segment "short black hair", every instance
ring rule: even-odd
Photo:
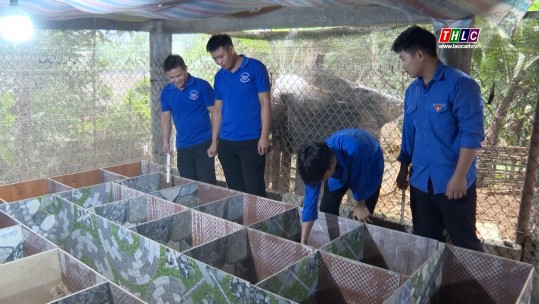
[[[169,54],[171,55],[168,55],[164,62],[163,67],[165,72],[167,72],[173,69],[180,67],[181,69],[185,69],[186,65],[182,57],[178,55],[174,54]]]
[[[326,143],[322,142],[315,142],[305,146],[298,152],[297,171],[304,183],[309,185],[322,182],[325,174],[330,168],[334,154]]]
[[[437,40],[435,35],[429,31],[423,28],[416,25],[413,25],[405,30],[397,37],[393,43],[391,48],[395,53],[399,53],[402,51],[412,54],[418,50],[422,50],[431,57],[437,58]]]
[[[210,53],[215,51],[221,47],[227,48],[228,47],[233,46],[232,40],[230,36],[226,34],[216,34],[212,35],[207,43],[206,47],[206,51]]]

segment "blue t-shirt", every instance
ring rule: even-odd
[[[222,112],[222,122],[220,132],[220,138],[226,140],[237,141],[257,139],[261,137],[261,105],[257,94],[270,91],[270,85],[269,76],[265,65],[258,60],[241,55],[243,59],[239,68],[233,73],[226,69],[222,68],[216,73],[214,81],[215,95],[215,99],[223,101]]]
[[[207,141],[211,140],[211,123],[209,113],[207,107],[213,106],[215,101],[213,90],[208,82],[202,79],[194,77],[189,74],[189,78],[183,90],[178,89],[172,82],[164,87],[161,93],[161,111],[164,112],[170,111],[176,128],[176,148],[185,148]]]
[[[377,140],[369,133],[363,130],[357,129],[346,129],[337,132],[327,138],[325,142],[336,156],[337,164],[334,173],[328,181],[329,191],[333,191],[347,187],[352,191],[354,199],[357,201],[365,200],[373,195],[381,185],[384,168],[384,164],[383,153]],[[317,219],[318,214],[317,209],[320,190],[322,183],[315,185],[305,185],[305,192],[304,205],[302,213],[302,222],[313,221]]]
[[[398,160],[406,164],[412,163],[410,174],[410,185],[424,192],[428,192],[428,180],[431,179],[435,194],[446,193],[447,185],[456,168],[461,148],[477,149],[481,147],[481,143],[485,137],[483,123],[483,106],[479,84],[463,72],[438,62],[435,72],[431,81],[425,87],[422,78],[416,78],[406,90],[404,102],[404,118],[402,136],[401,150]],[[475,158],[466,176],[468,188],[472,185],[476,178]]]

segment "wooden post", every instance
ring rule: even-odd
[[[172,51],[172,37],[171,33],[166,31],[165,29],[163,20],[151,21],[150,40],[150,75],[151,97],[151,102],[150,106],[151,114],[152,150],[152,160],[157,163],[164,164],[165,160],[165,155],[163,152],[163,143],[161,131],[160,95],[162,89],[167,82],[164,76],[163,67],[163,63],[165,59]]]
[[[538,173],[539,163],[539,86],[538,89],[538,96],[536,104],[535,113],[532,130],[525,178],[522,194],[518,218],[516,241],[517,244],[522,244],[529,233],[530,220],[533,201],[534,201],[535,191]]]

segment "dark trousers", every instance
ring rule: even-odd
[[[215,161],[214,157],[208,157],[207,150],[211,144],[211,142],[206,142],[190,147],[178,149],[177,158],[178,169],[181,177],[199,181],[216,185],[215,165]]]
[[[328,181],[324,181],[324,191],[321,202],[320,209],[321,212],[337,215],[339,215],[339,209],[342,199],[344,195],[347,191],[349,187],[346,187],[332,191],[330,191]],[[365,203],[370,213],[373,214],[375,207],[379,197],[380,187],[378,187],[377,191],[370,197],[366,199]]]
[[[414,234],[438,240],[444,242],[443,232],[445,227],[447,231],[452,244],[460,247],[483,252],[481,244],[476,234],[476,183],[474,182],[469,188],[463,198],[454,200],[449,200],[445,194],[433,194],[433,189],[432,184],[429,179],[428,193],[423,192],[414,187],[410,186],[411,198],[411,205]]]
[[[229,141],[220,139],[218,147],[218,156],[223,169],[226,180],[227,187],[231,189],[263,197],[266,197],[266,189],[264,177],[266,156],[258,154],[258,139],[242,141]]]

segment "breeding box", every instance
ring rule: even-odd
[[[180,252],[196,247],[222,237],[236,231],[241,230],[243,226],[200,212],[193,210],[183,212],[145,223],[132,228],[131,230]]]
[[[320,248],[325,251],[385,269],[409,276],[435,254],[438,249],[438,242],[434,240],[367,224],[363,224]]]
[[[102,168],[104,170],[120,175],[127,177],[135,177],[137,176],[160,172],[160,165],[153,163],[141,160],[141,161],[134,162],[113,166]]]
[[[263,290],[243,280],[187,256],[116,224],[74,204],[55,196],[49,196],[0,206],[9,215],[19,220],[50,240],[74,257],[98,272],[114,283],[125,289],[138,298],[151,303],[180,303],[184,302],[199,303],[206,301],[217,303],[255,302],[254,299],[266,299],[273,303],[288,303],[289,301]]]
[[[239,194],[240,192],[204,183],[194,182],[188,184],[184,184],[179,186],[156,191],[151,193],[151,194],[162,198],[191,208],[195,208],[206,204],[212,202]]]
[[[187,208],[177,204],[172,203],[154,196],[145,195],[115,202],[95,207],[90,210],[97,214],[127,228],[175,214],[179,212],[187,210]]]
[[[22,249],[23,251],[22,258],[26,257],[34,255],[34,254],[50,250],[56,248],[56,246],[38,234],[13,219],[6,214],[0,210],[0,228],[4,228],[16,226],[21,226],[23,239]],[[2,253],[11,254],[7,248],[2,248]]]
[[[328,244],[333,240],[353,230],[362,225],[360,222],[329,214],[319,212],[317,220],[313,224],[308,240],[307,245],[318,248]],[[301,236],[301,210],[294,208],[269,218],[269,219],[254,224],[249,227],[258,230],[290,240],[300,242]]]
[[[121,180],[117,182],[123,185],[137,190],[149,194],[154,192],[181,185],[193,183],[193,181],[179,177],[180,176],[170,175],[167,183],[166,174],[161,172],[159,173],[154,173]]]
[[[530,303],[531,297],[531,287],[534,269],[532,265],[527,264],[495,256],[485,254],[440,243],[440,249],[422,266],[410,278],[391,299],[388,303]]]
[[[0,302],[5,303],[46,303],[62,299],[69,295],[95,286],[99,284],[106,283],[106,279],[69,255],[58,249],[53,250],[41,253],[19,260],[9,263],[0,266],[0,273],[2,273],[0,280]]]
[[[31,256],[38,253],[54,249],[56,246],[47,240],[25,226],[21,225],[16,221],[0,211],[0,231],[10,232],[7,230],[11,229],[11,233],[5,239],[12,239],[12,241],[16,238],[22,238],[22,243],[17,242],[18,247],[10,246],[10,244],[4,241],[0,235],[0,264]]]
[[[56,194],[58,196],[87,209],[104,205],[113,202],[146,195],[145,193],[111,182],[100,184],[72,190]]]
[[[30,198],[42,196],[59,192],[65,191],[72,188],[53,180],[49,179],[39,179],[35,180],[27,181],[16,183],[0,186],[0,201],[9,202],[13,202]]]
[[[51,179],[68,186],[72,188],[81,188],[104,183],[113,181],[118,180],[124,178],[123,176],[110,172],[106,171],[102,169],[96,169],[94,170],[84,171],[53,177]]]
[[[257,286],[299,303],[382,303],[393,295],[402,283],[406,281],[406,277],[395,273],[319,251],[301,260],[297,263],[260,282]]]
[[[233,196],[200,206],[195,209],[245,226],[250,226],[261,221],[263,221],[288,210],[297,208],[291,205],[256,196],[242,193],[238,195]]]
[[[244,229],[185,252],[185,254],[205,263],[238,277],[255,284],[291,265],[308,255],[314,252],[314,249],[293,242],[251,229]]]

